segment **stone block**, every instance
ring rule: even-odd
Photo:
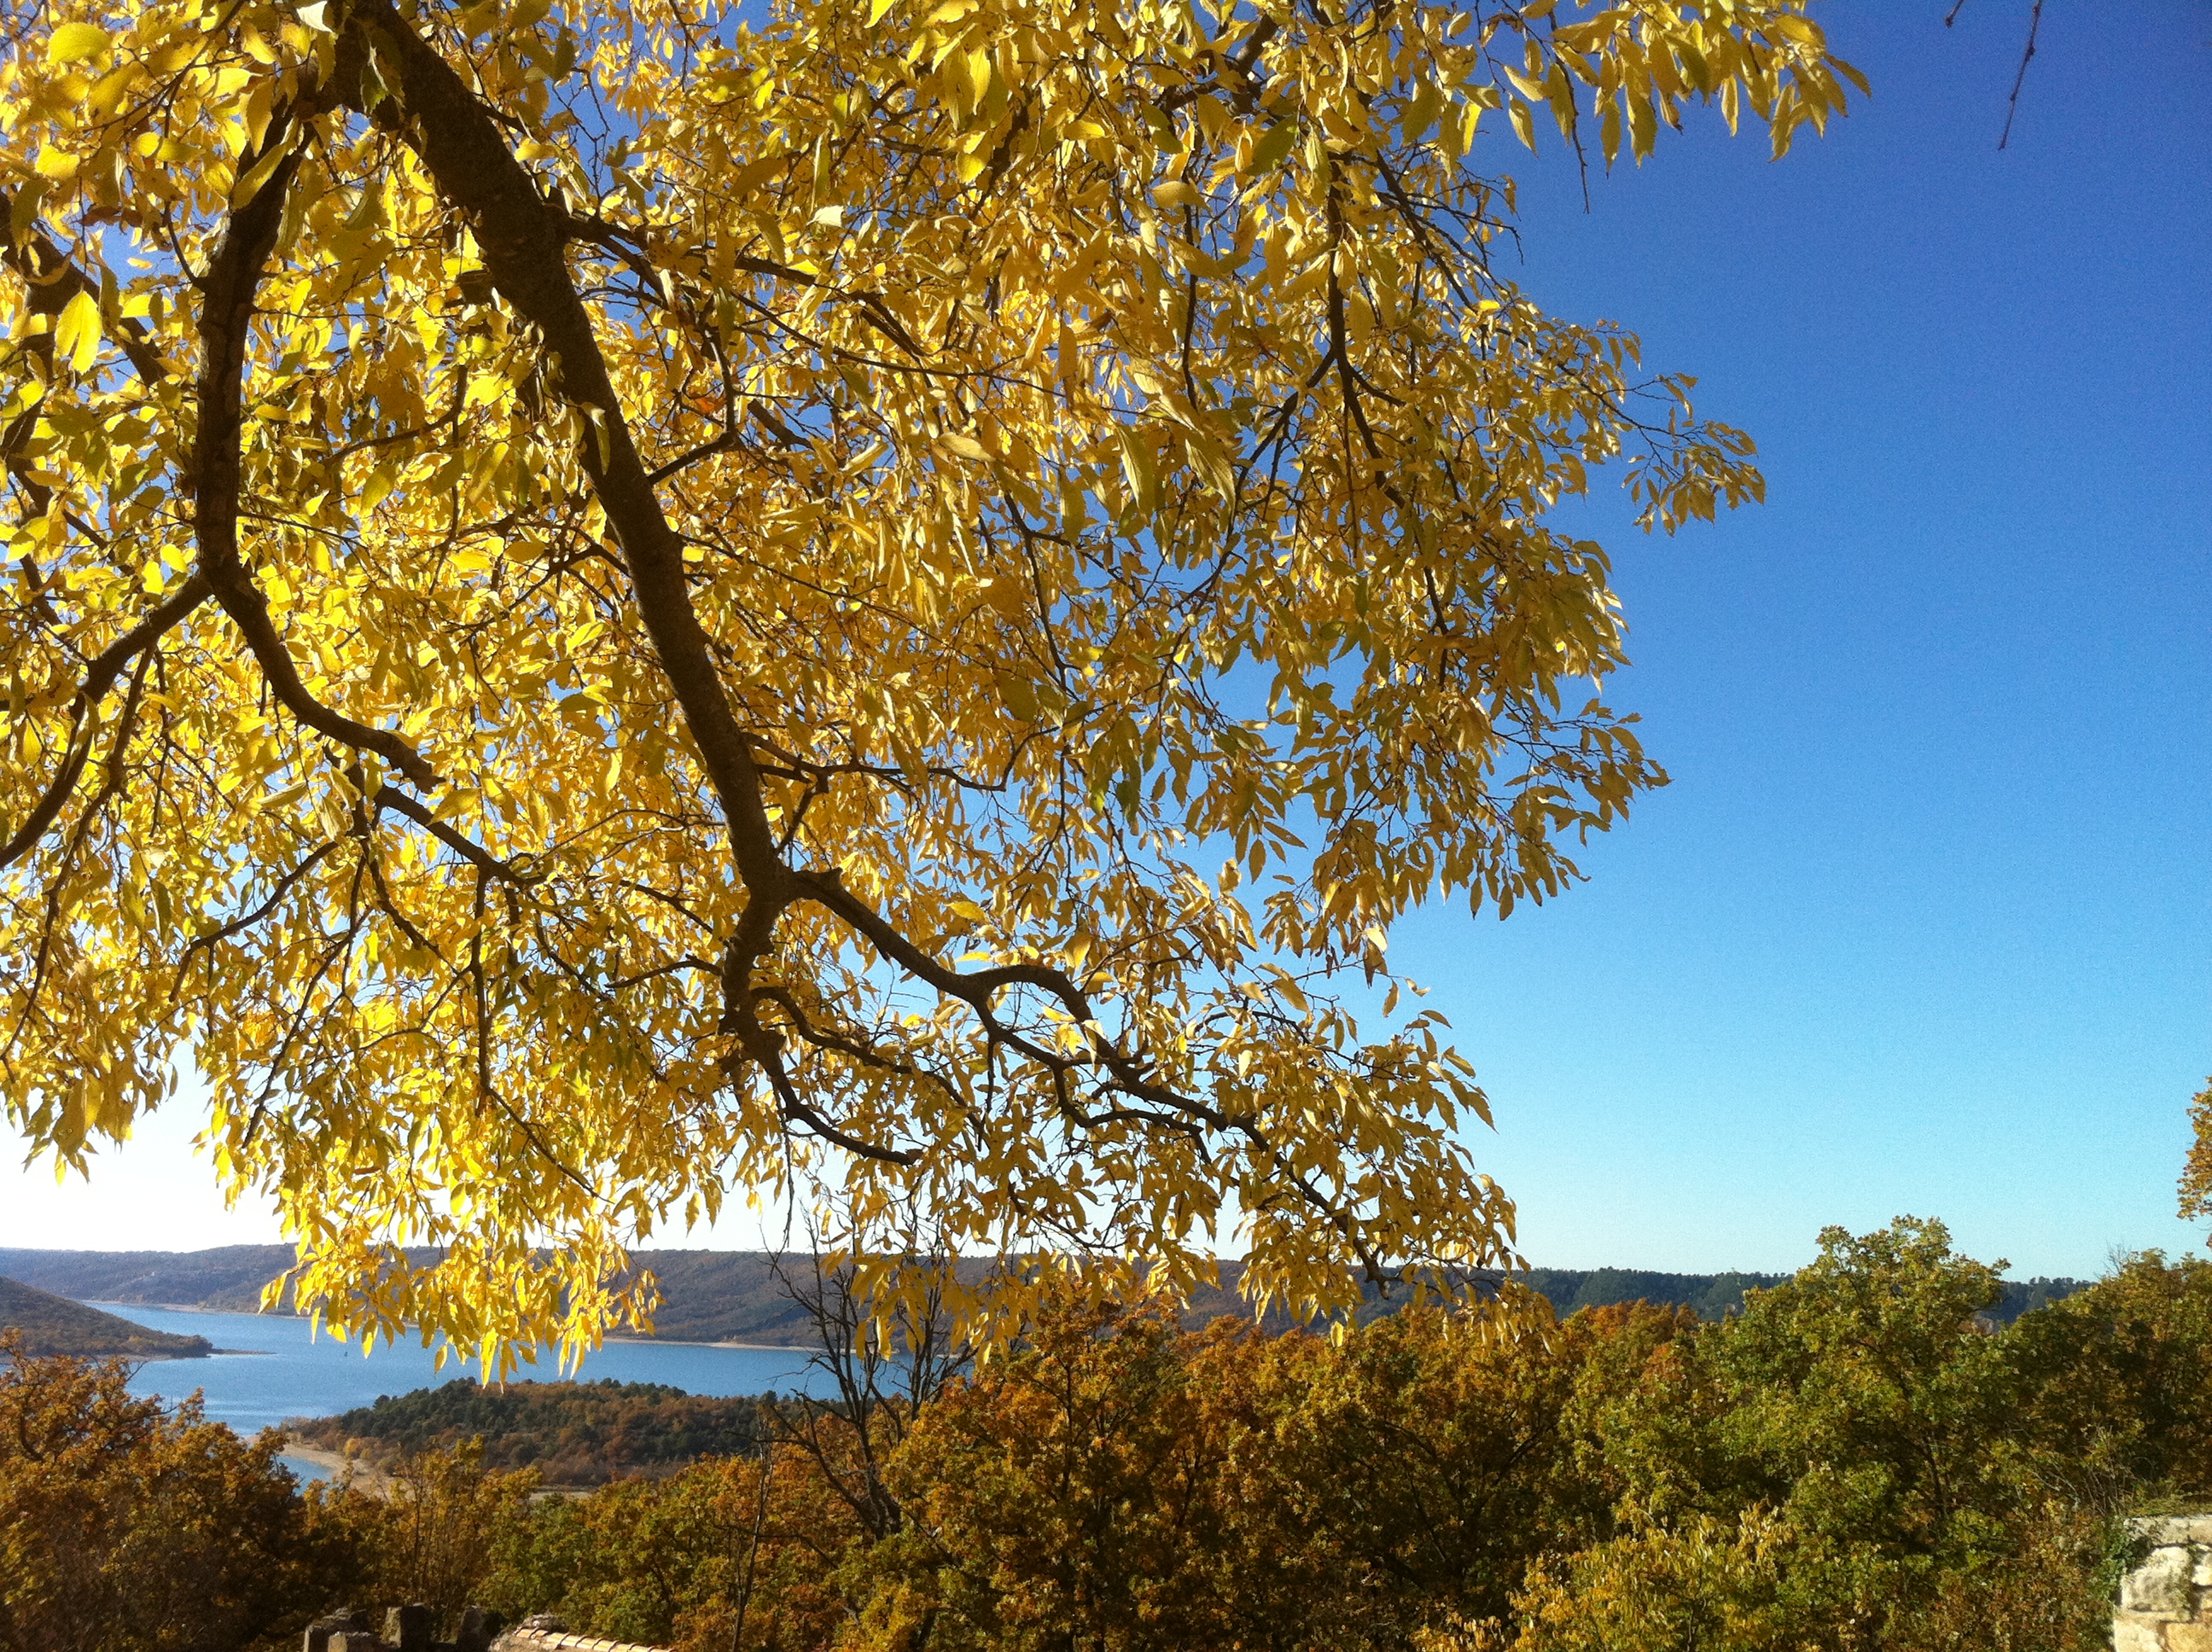
[[[2137,1517],[2126,1521],[2129,1531],[2155,1546],[2212,1544],[2212,1512],[2190,1515]]]
[[[2160,1631],[2166,1626],[2157,1620],[2142,1618],[2124,1612],[2115,1615],[2112,1634],[2113,1652],[2165,1652]]]
[[[368,1623],[362,1614],[349,1608],[342,1609],[307,1625],[303,1640],[303,1652],[344,1652],[343,1637],[349,1633],[367,1635],[369,1631]]]
[[[456,1652],[489,1652],[504,1625],[500,1614],[472,1606],[464,1613],[454,1643]]]
[[[493,1652],[530,1652],[556,1642],[568,1632],[566,1621],[556,1614],[541,1613],[527,1617],[520,1624],[509,1629],[494,1644]]]
[[[428,1652],[434,1633],[432,1609],[420,1602],[392,1606],[386,1613],[383,1640],[399,1652]]]
[[[2212,1623],[2171,1623],[2164,1626],[2164,1652],[2212,1652]]]
[[[2194,1615],[2195,1589],[2192,1580],[2197,1558],[2190,1547],[2169,1546],[2155,1548],[2142,1564],[2126,1576],[2122,1583],[2120,1605],[2124,1611],[2171,1620],[2185,1619]]]
[[[390,1652],[373,1632],[361,1630],[345,1630],[334,1636],[331,1640],[329,1652]]]

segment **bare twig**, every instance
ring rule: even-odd
[[[2028,66],[2036,54],[2037,40],[2044,0],[2034,0],[2029,32],[2019,67],[2008,99],[2007,117],[1998,146],[2000,151],[2006,149],[2017,110],[2018,100]]]

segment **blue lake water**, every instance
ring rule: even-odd
[[[310,1321],[300,1317],[172,1311],[136,1304],[91,1303],[157,1330],[204,1337],[219,1349],[241,1351],[200,1359],[147,1361],[129,1384],[133,1394],[173,1402],[199,1390],[207,1417],[248,1436],[291,1418],[324,1416],[372,1404],[376,1399],[453,1380],[464,1374],[450,1357],[442,1370],[435,1368],[434,1352],[412,1341],[379,1347],[365,1356],[358,1345],[311,1334]],[[696,1394],[726,1396],[812,1390],[822,1383],[803,1350],[734,1348],[651,1342],[611,1342],[586,1357],[577,1379],[662,1382]],[[557,1380],[558,1358],[550,1353],[516,1371],[518,1379]],[[288,1465],[302,1480],[324,1478],[328,1471],[300,1460],[287,1459]]]

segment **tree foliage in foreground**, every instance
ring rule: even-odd
[[[1066,1303],[1026,1343],[925,1406],[884,1467],[894,1521],[865,1522],[814,1458],[790,1450],[535,1504],[501,1536],[485,1586],[507,1613],[556,1609],[578,1629],[688,1647],[859,1652],[1356,1649],[1360,1652],[2090,1652],[2106,1643],[2122,1514],[2212,1496],[2212,1439],[2201,1414],[2212,1351],[2212,1264],[2142,1255],[2088,1289],[1997,1329],[1985,1319],[1995,1271],[1952,1252],[1941,1225],[1907,1220],[1864,1236],[1831,1230],[1817,1262],[1723,1322],[1635,1303],[1555,1319],[1537,1299],[1482,1317],[1416,1309],[1329,1339],[1231,1326],[1182,1333],[1170,1312]]]
[[[304,1499],[277,1458],[283,1437],[271,1432],[247,1443],[225,1425],[204,1422],[196,1395],[173,1411],[128,1394],[128,1364],[26,1355],[13,1338],[0,1338],[0,1652],[221,1652],[296,1636],[302,1624],[364,1579],[359,1547],[320,1491]]]
[[[1759,494],[1747,438],[1692,415],[1685,378],[1646,376],[1630,335],[1546,316],[1491,264],[1513,218],[1496,147],[1544,110],[1598,160],[1643,156],[1696,104],[1767,124],[1778,149],[1844,107],[1840,64],[1798,0],[1643,0],[1605,9],[1387,0],[1200,7],[1132,0],[619,0],[43,3],[3,11],[0,435],[11,511],[0,841],[0,1064],[11,1121],[70,1163],[162,1100],[180,1049],[207,1078],[220,1175],[273,1193],[303,1250],[301,1300],[356,1327],[436,1327],[473,1345],[556,1327],[579,1339],[644,1299],[617,1286],[624,1242],[743,1189],[847,1197],[863,1249],[919,1209],[958,1251],[1092,1248],[1187,1284],[1237,1230],[1257,1297],[1325,1310],[1395,1269],[1490,1262],[1510,1247],[1510,1209],[1456,1135],[1486,1104],[1431,1012],[1363,1032],[1331,986],[1382,973],[1392,922],[1439,893],[1509,911],[1575,878],[1572,846],[1662,779],[1621,715],[1588,694],[1624,657],[1606,552],[1547,520],[1601,465],[1623,460],[1644,525],[1668,529]]]
[[[2212,1217],[2212,1081],[2193,1098],[2190,1116],[2195,1137],[2186,1158],[2179,1188],[2180,1214],[2186,1219]]]
[[[288,1600],[297,1612],[426,1600],[450,1631],[465,1605],[562,1614],[576,1631],[707,1652],[2094,1652],[2106,1642],[2123,1515],[2212,1497],[2212,1264],[2148,1255],[2002,1329],[1984,1320],[1993,1271],[1952,1253],[1939,1225],[1908,1221],[1858,1237],[1832,1230],[1817,1262],[1723,1322],[1639,1303],[1586,1310],[1560,1322],[1533,1296],[1480,1315],[1420,1307],[1330,1339],[1231,1323],[1184,1332],[1171,1304],[1099,1305],[1069,1290],[1023,1340],[867,1436],[836,1406],[757,1453],[550,1497],[537,1471],[487,1472],[501,1439],[422,1453],[381,1496],[319,1486],[296,1498],[258,1446],[119,1394],[119,1370],[88,1382],[69,1361],[29,1362],[0,1394],[0,1646],[235,1646],[254,1633],[239,1601]],[[112,1603],[167,1604],[162,1639],[116,1619]]]

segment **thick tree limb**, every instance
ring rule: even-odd
[[[558,367],[560,389],[605,435],[605,442],[584,440],[580,456],[629,567],[640,613],[724,811],[740,875],[756,896],[781,893],[784,878],[749,745],[720,682],[708,641],[689,598],[680,538],[665,518],[623,414],[586,307],[568,268],[565,250],[575,223],[565,209],[544,198],[481,100],[389,0],[362,0],[349,9],[349,29],[376,51],[387,82],[396,68],[398,99],[362,112],[398,122],[445,198],[473,220],[477,240],[495,288],[539,332]]]
[[[194,574],[141,622],[94,659],[71,702],[70,739],[62,768],[17,829],[0,847],[0,870],[18,861],[37,844],[72,794],[91,752],[91,728],[86,720],[132,659],[157,642],[210,595],[211,586],[203,576]]]
[[[795,893],[768,816],[750,739],[737,720],[689,593],[681,539],[665,517],[625,417],[586,307],[568,267],[565,248],[579,226],[564,208],[544,198],[479,99],[388,0],[364,0],[349,11],[349,28],[377,52],[383,78],[398,94],[362,112],[398,124],[446,199],[472,219],[477,241],[496,290],[538,331],[556,366],[559,389],[594,428],[580,444],[580,461],[616,534],[641,619],[719,801],[748,906],[726,953],[726,1023],[769,1080],[786,1116],[854,1153],[908,1163],[912,1155],[864,1142],[838,1129],[799,1096],[783,1066],[779,1042],[759,1022],[751,1004],[750,970],[771,943],[775,920]]]
[[[201,281],[203,297],[198,331],[204,352],[197,386],[199,415],[193,464],[194,515],[201,573],[241,634],[276,697],[301,723],[351,749],[380,755],[417,788],[432,792],[442,783],[433,767],[400,735],[360,723],[321,703],[310,693],[271,617],[265,599],[240,558],[239,540],[243,380],[254,299],[279,228],[284,198],[300,162],[296,149],[279,161],[253,198],[234,212]],[[260,150],[240,159],[242,171],[289,138],[295,111],[287,108],[272,116]]]

